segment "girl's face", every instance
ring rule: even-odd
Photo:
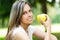
[[[22,23],[27,24],[31,24],[33,20],[33,14],[31,9],[29,5],[27,4],[26,3],[23,9],[23,14],[21,20]]]

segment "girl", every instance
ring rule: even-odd
[[[7,40],[32,40],[32,37],[33,35],[37,37],[41,38],[45,40],[57,40],[57,38],[53,35],[51,35],[51,30],[50,32],[51,26],[51,22],[48,16],[48,15],[45,14],[45,15],[47,18],[46,22],[43,22],[40,18],[41,22],[47,30],[47,32],[42,32],[40,29],[32,27],[30,24],[32,23],[33,19],[33,14],[30,6],[28,2],[22,1],[15,1],[15,2],[12,7],[9,21],[9,25],[7,34],[6,39]]]

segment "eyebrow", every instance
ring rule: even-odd
[[[27,11],[32,10],[31,8]],[[24,10],[24,12],[25,12],[25,11]]]

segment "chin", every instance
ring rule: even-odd
[[[30,24],[32,23],[27,23]]]
[[[32,22],[27,23],[30,24],[32,24]]]
[[[25,23],[27,24],[32,24],[32,21],[28,21],[28,22]]]

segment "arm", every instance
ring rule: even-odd
[[[44,40],[48,40],[44,38],[48,37],[47,32],[44,32],[42,31],[38,28],[37,27],[34,33],[34,37],[35,36]],[[49,40],[57,40],[57,37],[51,34],[50,33],[50,37],[51,39]]]
[[[57,40],[57,38],[53,35],[51,33],[51,22],[49,17],[47,16],[49,15],[45,15],[47,19],[44,23],[40,18],[42,24],[43,24],[47,31],[46,33],[39,30],[40,29],[36,29],[35,33],[34,31],[34,35],[41,38],[45,40],[54,40],[52,39]]]

